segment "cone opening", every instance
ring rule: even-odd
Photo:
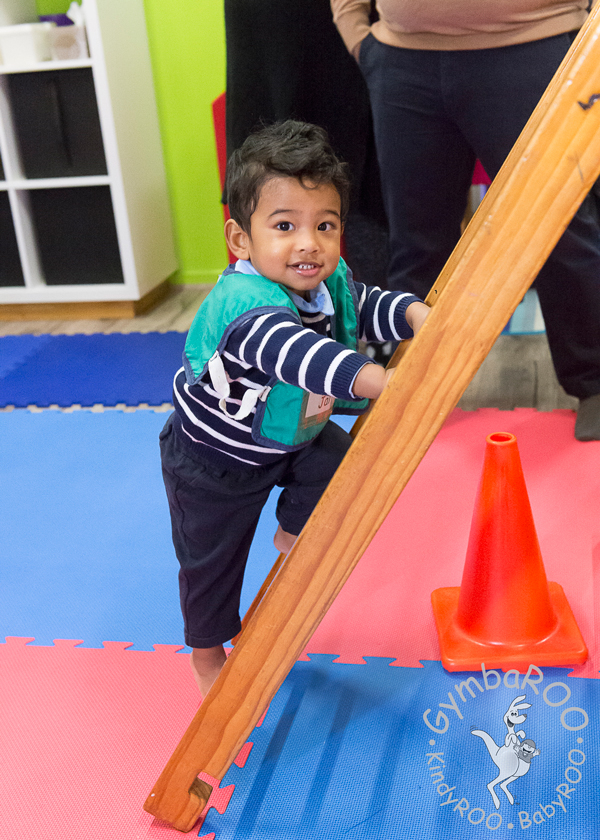
[[[511,443],[516,441],[516,437],[510,433],[494,433],[487,436],[487,441],[493,444]]]

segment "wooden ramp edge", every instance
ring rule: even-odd
[[[435,304],[424,326],[409,347],[295,545],[264,594],[223,669],[144,804],[146,811],[184,831],[192,829],[207,801],[211,786],[196,779],[201,771],[221,780],[310,638],[495,341],[600,172],[600,100],[600,50],[600,8],[595,8],[439,278]]]

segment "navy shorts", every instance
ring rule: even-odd
[[[274,486],[283,487],[277,506],[277,518],[284,531],[299,534],[351,444],[351,437],[335,423],[329,422],[315,440],[302,449],[285,455],[273,465],[250,468],[243,467],[223,468],[202,457],[198,445],[187,441],[173,413],[160,434],[160,442],[163,474],[171,516],[173,541],[180,568],[179,578],[181,607],[184,620],[185,641],[190,647],[209,648],[232,639],[241,629],[239,606],[245,566],[260,514]]]

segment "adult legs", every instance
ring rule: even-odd
[[[570,46],[571,38],[566,35],[500,49],[444,54],[444,70],[448,83],[446,102],[457,124],[491,177],[495,176]],[[583,400],[600,393],[600,229],[595,198],[590,195],[585,200],[535,280],[546,325],[547,335],[558,380],[568,393]]]
[[[410,290],[424,296],[433,283],[458,238],[474,157],[479,157],[491,177],[495,176],[569,47],[569,34],[527,44],[481,51],[428,52],[403,50],[382,45],[369,35],[361,46],[360,63],[370,91],[385,201],[391,232],[390,287]],[[583,400],[582,408],[587,417],[590,405],[599,407],[586,420],[586,431],[575,431],[580,439],[600,438],[600,308],[600,230],[594,198],[588,197],[538,276],[536,284],[546,324],[548,338],[558,379],[567,392]]]
[[[461,221],[464,215],[475,159],[472,149],[445,109],[441,54],[433,51],[405,50],[382,44],[369,34],[361,46],[360,63],[370,94],[378,159],[382,178],[382,186],[390,233],[390,259],[388,283],[390,289],[410,291],[424,298],[459,238]]]

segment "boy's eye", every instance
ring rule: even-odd
[[[318,230],[321,231],[327,231],[334,230],[334,224],[330,222],[323,222],[318,225]]]
[[[292,224],[289,222],[281,222],[276,225],[276,229],[286,232],[286,231],[290,231],[292,228]]]

